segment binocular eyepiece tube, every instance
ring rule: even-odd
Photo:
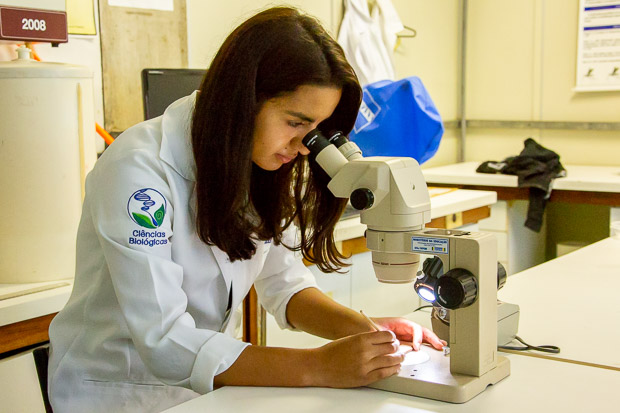
[[[301,141],[310,151],[311,155],[330,177],[334,177],[341,167],[351,160],[362,158],[361,150],[355,143],[348,140],[348,138],[339,131],[333,131],[328,139],[318,129],[314,129],[307,134]]]

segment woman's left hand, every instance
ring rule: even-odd
[[[415,351],[419,350],[422,343],[426,343],[438,350],[440,350],[448,344],[444,340],[440,340],[434,332],[411,321],[403,318],[394,318],[390,317],[376,318],[372,317],[374,322],[385,329],[393,331],[398,339],[403,342],[411,342]]]

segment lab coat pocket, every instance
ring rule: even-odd
[[[83,379],[84,385],[105,388],[116,388],[120,389],[127,388],[132,389],[134,388],[144,390],[159,390],[167,386],[162,383],[139,383],[129,382],[109,381],[90,379]]]
[[[96,399],[98,408],[105,408],[105,411],[111,412],[132,411],[158,412],[188,400],[197,396],[198,394],[188,389],[171,386],[168,386],[162,383],[140,383],[116,381],[108,381],[89,379],[82,380],[84,392],[83,397],[91,402]]]

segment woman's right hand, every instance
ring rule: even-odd
[[[399,342],[391,331],[377,331],[358,334],[336,340],[314,350],[316,361],[314,368],[318,386],[327,387],[347,388],[363,386],[398,373],[405,355],[398,352]]]

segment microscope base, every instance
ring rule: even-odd
[[[485,390],[487,386],[497,383],[510,374],[510,364],[507,358],[499,356],[497,366],[480,377],[450,373],[450,356],[444,356],[442,352],[423,346],[419,351],[425,351],[431,356],[429,361],[419,364],[403,366],[399,374],[369,385],[372,388],[454,403],[464,403],[471,399]]]

